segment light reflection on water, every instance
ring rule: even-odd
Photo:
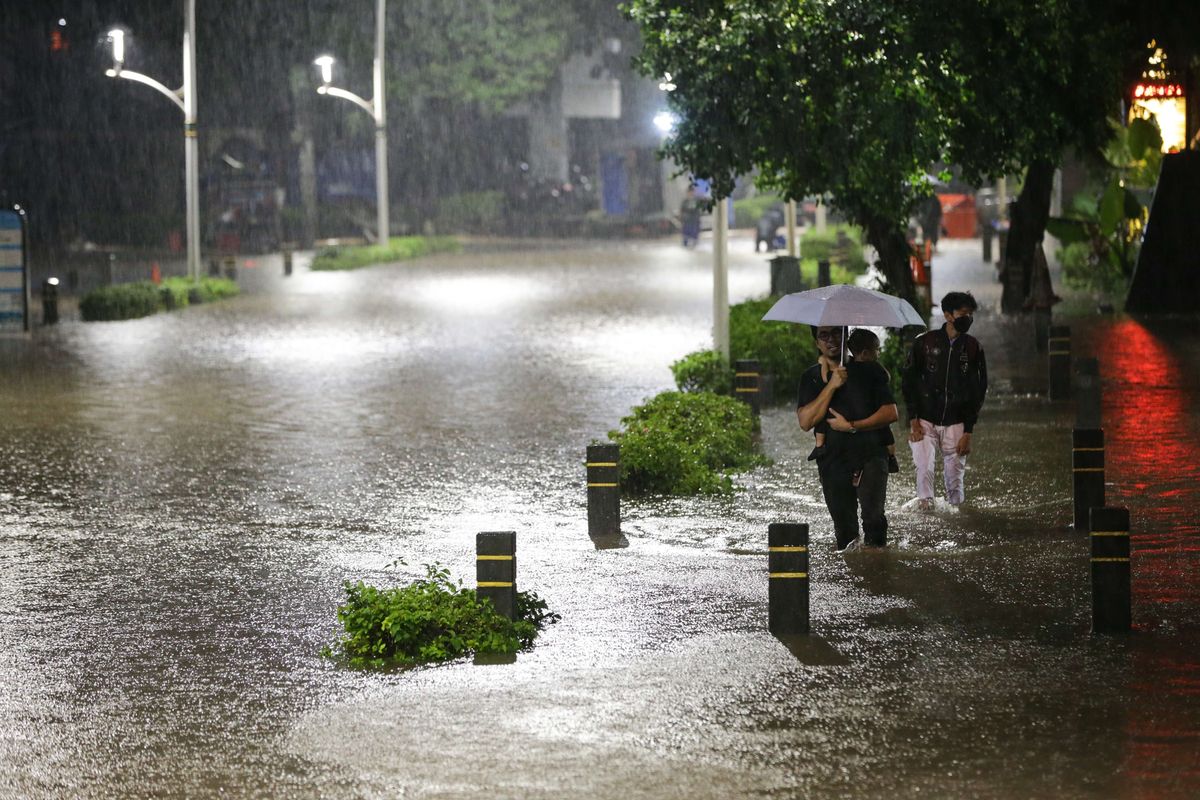
[[[909,460],[889,491],[892,551],[836,557],[804,436],[786,407],[765,414],[762,443],[776,465],[747,476],[737,497],[627,502],[627,548],[598,552],[587,538],[581,486],[583,449],[643,398],[670,385],[667,363],[707,341],[710,285],[707,256],[660,245],[592,247],[503,256],[471,254],[340,275],[247,273],[248,295],[226,304],[121,324],[65,325],[30,344],[0,343],[0,604],[0,760],[16,766],[0,778],[0,794],[57,797],[135,795],[468,796],[487,786],[520,797],[723,797],[755,795],[951,796],[972,785],[983,796],[1184,796],[1200,779],[1183,767],[1196,740],[1195,574],[1197,422],[1185,412],[1196,404],[1197,344],[1126,319],[1079,327],[1080,348],[1102,353],[1111,502],[1129,505],[1135,517],[1135,640],[1090,638],[1085,542],[1070,532],[1070,411],[1029,395],[991,397],[968,475],[969,508],[930,515],[902,507],[912,494]],[[566,615],[536,649],[507,666],[455,666],[380,677],[341,671],[315,655],[332,635],[341,580],[404,581],[435,560],[469,580],[475,532],[517,528],[522,579]],[[781,517],[813,524],[814,644],[791,653],[764,632],[763,531]],[[730,279],[734,299],[766,290],[767,266],[742,255]],[[1001,330],[978,325],[1003,373]],[[402,555],[411,566],[391,573],[383,565]],[[481,719],[504,735],[481,737]]]

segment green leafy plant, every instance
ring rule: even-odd
[[[1112,122],[1113,136],[1103,151],[1109,172],[1102,191],[1076,196],[1068,216],[1050,219],[1046,229],[1064,245],[1058,256],[1064,267],[1064,278],[1071,286],[1114,294],[1123,293],[1134,270],[1144,229],[1149,215],[1138,190],[1145,190],[1155,185],[1161,164],[1162,139],[1156,123],[1151,119],[1134,119],[1127,127]]]
[[[391,238],[388,245],[346,246],[327,247],[320,250],[314,259],[310,268],[317,271],[349,270],[374,265],[412,259],[440,252],[458,252],[462,245],[453,237],[404,236]]]
[[[149,281],[100,287],[88,293],[81,298],[79,306],[81,318],[85,321],[113,321],[139,318],[154,314],[160,309],[161,297],[158,287]]]
[[[651,493],[683,495],[729,493],[733,487],[729,474],[767,462],[754,448],[754,425],[748,406],[733,398],[707,393],[663,392],[632,410],[631,414],[621,420],[624,429],[609,432],[609,439],[621,445],[621,491],[634,495]]]
[[[719,352],[712,350],[703,350],[690,353],[671,364],[670,368],[674,376],[677,388],[683,392],[710,392],[723,395],[731,395],[733,387],[733,372],[729,363]]]
[[[490,601],[477,595],[476,591],[451,580],[449,570],[437,564],[425,565],[425,577],[402,587],[380,588],[361,582],[345,582],[345,602],[339,606],[337,614],[344,631],[335,643],[321,650],[324,656],[343,659],[354,668],[403,667],[449,660],[476,654],[509,654],[530,646],[541,629],[559,619],[559,615],[549,611],[546,602],[534,592],[517,592],[518,619],[510,620],[496,612]]]
[[[775,375],[774,392],[776,397],[785,402],[795,397],[799,387],[799,380],[804,370],[816,362],[817,351],[809,326],[780,322],[763,322],[762,317],[774,303],[774,298],[748,300],[730,307],[730,341],[731,359],[758,359],[761,372]]]
[[[853,275],[860,275],[866,272],[868,265],[863,253],[862,232],[859,228],[851,225],[831,226],[823,233],[811,228],[801,237],[800,252],[803,258],[815,261],[829,260],[832,265],[840,266]]]

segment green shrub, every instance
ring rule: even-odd
[[[733,201],[734,218],[731,227],[738,228],[755,228],[759,219],[764,215],[767,210],[775,206],[780,206],[784,203],[776,194],[762,194]]]
[[[484,191],[452,195],[441,199],[438,203],[435,224],[438,231],[458,231],[462,230],[479,231],[491,231],[496,229],[502,220],[505,200],[503,192],[498,191]]]
[[[314,270],[350,270],[372,265],[412,259],[439,252],[456,252],[461,249],[460,243],[453,237],[404,236],[391,238],[388,245],[340,246],[322,248],[317,254],[310,268]]]
[[[732,491],[732,482],[728,474],[765,463],[765,459],[754,452],[753,430],[754,425],[748,406],[733,398],[707,393],[663,392],[632,410],[631,414],[621,420],[623,430],[609,432],[609,438],[621,446],[620,466],[622,491],[629,494],[668,494],[683,495],[725,493]]]
[[[724,395],[732,395],[733,385],[733,372],[730,365],[719,352],[712,350],[703,350],[687,354],[681,359],[671,364],[670,368],[674,376],[677,388],[684,392],[708,392]]]
[[[240,289],[237,283],[231,279],[215,277],[205,277],[200,280],[198,287],[194,284],[189,284],[196,289],[192,296],[199,298],[195,302],[211,302],[239,295]]]
[[[1090,291],[1097,291],[1108,295],[1117,296],[1123,294],[1128,288],[1128,279],[1118,263],[1114,260],[1097,256],[1095,246],[1089,242],[1074,242],[1059,250],[1057,255],[1062,267],[1063,280],[1069,287]]]
[[[730,346],[732,359],[758,359],[760,366],[760,372],[774,374],[774,396],[781,402],[793,401],[798,391],[800,375],[817,361],[817,350],[809,326],[780,322],[763,322],[761,318],[775,302],[774,297],[748,300],[730,307]]]
[[[833,264],[840,265],[857,276],[866,272],[868,265],[863,253],[861,229],[850,225],[830,226],[823,234],[811,228],[801,237],[800,252],[803,259],[828,260]],[[838,247],[838,232],[843,232],[848,240],[846,247]]]
[[[343,657],[351,667],[378,668],[444,661],[474,654],[507,654],[531,645],[541,628],[560,617],[548,611],[546,603],[533,592],[517,592],[517,620],[510,620],[496,612],[489,600],[478,597],[475,590],[451,582],[448,569],[436,565],[426,565],[426,577],[403,587],[382,589],[360,582],[344,584],[346,599],[336,612],[344,630],[337,642],[323,649],[322,654],[329,657]]]
[[[802,258],[800,264],[801,278],[807,286],[814,287],[818,286],[818,276],[819,268],[818,259]],[[830,284],[853,284],[858,274],[835,262],[830,263]]]
[[[158,287],[149,281],[100,287],[88,293],[81,298],[79,306],[81,317],[84,321],[110,321],[132,319],[148,316],[157,312],[160,306],[161,299]]]
[[[189,291],[196,285],[187,277],[170,277],[163,280],[159,289],[163,308],[170,310],[183,308],[189,306]]]
[[[160,286],[147,281],[102,287],[85,294],[80,301],[80,314],[83,321],[110,321],[140,318],[165,310],[180,309],[194,303],[209,302],[237,295],[240,291],[236,282],[223,278],[203,278],[198,285],[185,277],[171,277],[163,280]]]

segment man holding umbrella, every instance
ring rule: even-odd
[[[882,547],[886,545],[887,521],[884,511],[888,473],[886,445],[883,432],[899,416],[886,371],[875,362],[845,362],[843,350],[845,327],[821,325],[812,327],[819,354],[818,362],[802,374],[797,404],[797,415],[801,428],[807,432],[818,426],[826,431],[825,453],[818,461],[818,470],[825,501],[834,525],[837,549],[843,552],[857,541],[859,532],[858,520],[860,506],[865,547]]]
[[[818,362],[802,375],[796,411],[801,428],[807,432],[818,426],[826,433],[824,453],[818,460],[818,470],[826,503],[833,521],[838,551],[845,550],[858,540],[860,507],[865,546],[880,547],[886,545],[887,521],[884,511],[888,470],[885,429],[899,417],[886,369],[874,362],[847,362],[843,346],[847,326],[900,327],[925,324],[921,316],[903,299],[858,286],[837,285],[784,295],[762,319],[809,324],[819,352]]]

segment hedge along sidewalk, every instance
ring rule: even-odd
[[[310,267],[314,271],[352,270],[368,266],[412,259],[441,252],[459,252],[462,248],[458,239],[454,237],[407,236],[403,237],[392,237],[386,245],[342,246],[327,247],[319,250]]]
[[[620,483],[622,493],[627,495],[666,494],[672,495],[725,494],[734,491],[730,474],[769,463],[755,448],[754,435],[755,423],[746,404],[736,399],[707,392],[688,393],[667,391],[659,394],[634,409],[620,421],[625,428],[608,432],[609,439],[620,445]]]
[[[92,291],[82,297],[79,303],[81,319],[86,322],[99,321],[115,321],[140,318],[154,314],[161,310],[172,310],[235,296],[241,291],[234,281],[223,278],[202,278],[198,284],[183,276],[164,279],[161,285],[146,281],[102,287]]]

